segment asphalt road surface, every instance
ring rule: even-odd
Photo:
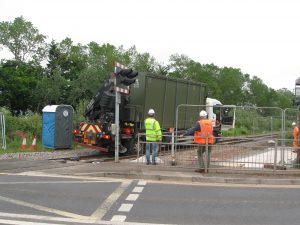
[[[120,179],[105,178],[90,176],[86,172],[84,176],[64,175],[55,175],[45,172],[33,171],[43,168],[42,163],[34,165],[19,163],[20,169],[13,163],[6,165],[7,171],[18,171],[13,173],[2,172],[0,176],[0,224],[30,225],[37,224],[43,225],[70,224],[129,224],[133,225],[152,224],[178,224],[235,225],[239,224],[248,225],[278,225],[286,224],[293,225],[299,224],[300,217],[299,213],[300,207],[300,191],[299,186],[283,186],[279,187],[254,185],[225,185],[218,184],[159,182],[160,181]],[[53,168],[49,164],[44,167]],[[65,167],[61,167],[62,172]]]

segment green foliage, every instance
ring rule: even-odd
[[[14,56],[14,59],[19,62],[24,62],[28,59],[33,60],[36,62],[40,62],[44,58],[44,54],[46,49],[45,40],[46,36],[39,33],[38,29],[33,26],[31,22],[26,21],[23,17],[18,17],[12,22],[4,21],[0,23],[0,44],[7,48]]]
[[[84,115],[86,107],[89,102],[90,101],[85,100],[81,100],[83,101],[80,101],[76,108],[76,110],[73,117],[73,129],[78,128],[78,125],[79,127],[80,122],[85,121],[85,119]]]
[[[70,82],[67,81],[59,72],[55,71],[53,75],[51,77],[43,76],[38,82],[36,86],[31,100],[35,101],[36,105],[35,112],[41,112],[44,106],[49,105],[63,104],[67,104],[66,100],[65,100],[67,93],[65,92],[67,92],[66,88]]]
[[[14,116],[7,110],[3,110],[2,108],[2,112],[4,112],[6,125],[6,133],[8,140],[8,141],[13,140],[19,137],[21,132],[27,133],[28,137],[32,138],[35,133],[39,139],[41,138],[42,124],[42,117],[41,115],[36,113],[31,115],[23,116]]]
[[[245,127],[241,127],[237,128],[231,128],[225,131],[222,131],[222,136],[226,137],[235,136],[239,136],[246,135],[250,134],[250,131]]]
[[[251,134],[255,134],[273,132],[277,132],[281,131],[282,118],[281,115],[282,112],[281,109],[273,108],[266,108],[246,107],[240,107],[242,108],[237,108],[236,113],[236,122],[235,124],[237,128],[244,128],[248,130]]]
[[[229,105],[238,105],[242,104],[242,99],[243,95],[242,88],[244,84],[244,79],[243,75],[239,69],[230,68],[224,67],[220,72],[219,77],[218,75],[219,84],[219,88],[222,94],[219,99]]]
[[[291,108],[293,93],[285,89],[276,91],[266,86],[261,79],[255,76],[251,79],[250,74],[243,74],[239,68],[219,67],[213,64],[203,64],[184,55],[178,54],[171,55],[166,65],[158,63],[149,53],[139,53],[134,45],[126,50],[123,46],[117,47],[108,43],[104,44],[99,44],[93,41],[86,45],[76,44],[68,37],[59,42],[53,40],[47,47],[45,39],[33,25],[22,17],[18,17],[12,22],[0,22],[0,45],[10,50],[15,55],[15,61],[1,61],[0,66],[0,105],[7,107],[15,114],[23,114],[29,111],[40,112],[45,105],[54,104],[70,104],[76,109],[85,101],[89,102],[102,85],[104,80],[112,76],[114,66],[114,62],[117,61],[140,72],[144,71],[153,72],[168,76],[181,78],[198,82],[206,83],[208,87],[208,97],[216,98],[226,105],[268,106],[284,108]],[[237,122],[237,126],[244,126],[250,129],[251,123],[247,117]],[[45,52],[47,57],[46,68],[40,62],[42,57]],[[33,63],[25,63],[27,58],[35,61]]]
[[[27,138],[27,143],[28,149],[30,152],[30,147],[33,140],[35,134],[37,138],[37,148],[39,151],[43,150],[41,145],[42,119],[41,115],[37,114],[37,113],[25,116],[14,116],[9,110],[5,108],[1,108],[0,111],[4,114],[5,118],[6,130],[6,136],[7,150],[1,150],[1,154],[5,153],[16,152],[21,151],[22,138],[24,134]]]
[[[4,62],[0,68],[0,89],[1,93],[0,98],[0,105],[7,107],[15,114],[23,113],[29,110],[35,111],[37,102],[32,99],[36,91],[36,87],[38,79],[42,71],[41,67],[33,65],[29,63],[22,63],[15,61],[8,61]]]
[[[87,58],[86,47],[79,44],[75,45],[69,37],[59,43],[57,43],[54,41],[51,42],[50,47],[48,54],[47,74],[50,77],[54,75],[55,73],[59,72],[61,76],[68,80],[77,80],[77,74],[81,71],[87,67]]]

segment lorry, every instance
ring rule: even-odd
[[[147,116],[147,112],[151,108],[155,110],[155,117],[160,123],[163,134],[169,135],[169,129],[174,128],[176,124],[178,130],[185,130],[191,127],[198,120],[200,111],[206,103],[207,98],[208,88],[206,84],[183,79],[180,79],[143,72],[138,75],[136,82],[129,86],[129,94],[121,94],[119,114],[119,154],[132,154],[136,152],[138,148],[137,143],[137,137],[138,133],[144,132],[143,123]],[[113,135],[115,118],[115,83],[113,78],[105,81],[103,85],[89,103],[86,108],[85,115],[86,121],[81,123],[78,129],[73,131],[75,142],[86,145],[93,146],[101,151],[114,152],[115,144],[115,135]],[[190,107],[185,107],[178,111],[178,121],[176,121],[176,116],[177,106],[181,104],[194,105],[201,105],[197,109]],[[214,112],[214,118],[219,120],[218,129],[221,129],[222,117],[218,116]]]
[[[234,105],[223,105],[219,100],[207,97],[206,100],[206,111],[208,115],[208,119],[211,120],[214,128],[214,135],[215,137],[219,137],[222,131],[223,130],[227,130],[235,127],[235,118],[236,106]]]

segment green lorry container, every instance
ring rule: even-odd
[[[137,146],[137,133],[144,133],[144,121],[147,117],[148,109],[155,109],[155,117],[159,122],[163,132],[169,132],[169,128],[176,128],[176,123],[178,131],[192,127],[199,118],[199,112],[203,107],[181,107],[178,111],[178,123],[176,120],[176,115],[177,107],[182,104],[197,105],[205,105],[205,100],[207,96],[207,85],[203,83],[192,82],[188,80],[172,78],[167,76],[162,76],[149,73],[140,72],[134,84],[130,85],[128,94],[122,93],[119,108],[120,140],[120,153],[124,154],[136,152]],[[112,126],[115,122],[115,99],[114,80],[110,79],[105,81],[103,85],[96,94],[87,106],[85,116],[88,121],[82,124],[97,125],[101,128],[101,132],[95,135],[95,146],[101,147],[101,149],[109,151],[114,151],[115,144]],[[79,130],[76,137],[79,142],[82,142],[86,131]]]
[[[142,128],[144,119],[147,118],[147,113],[150,108],[155,109],[155,117],[160,123],[163,130],[169,130],[169,128],[175,128],[176,124],[176,112],[177,106],[181,104],[198,105],[205,105],[205,100],[207,96],[207,85],[204,83],[193,82],[188,80],[174,78],[166,76],[162,76],[149,73],[139,73],[138,78],[134,84],[130,86],[130,94],[126,97],[128,102],[121,107],[121,120],[127,121],[130,120],[139,123]],[[202,108],[194,107],[180,107],[178,113],[178,129],[186,129],[192,127],[199,117],[199,112]]]

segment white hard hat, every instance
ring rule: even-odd
[[[149,109],[148,114],[149,116],[153,116],[155,113],[156,112],[152,109]]]
[[[294,122],[292,122],[292,126],[295,126],[297,124]]]
[[[200,110],[199,116],[202,117],[207,117],[207,112],[203,110],[201,112]]]

